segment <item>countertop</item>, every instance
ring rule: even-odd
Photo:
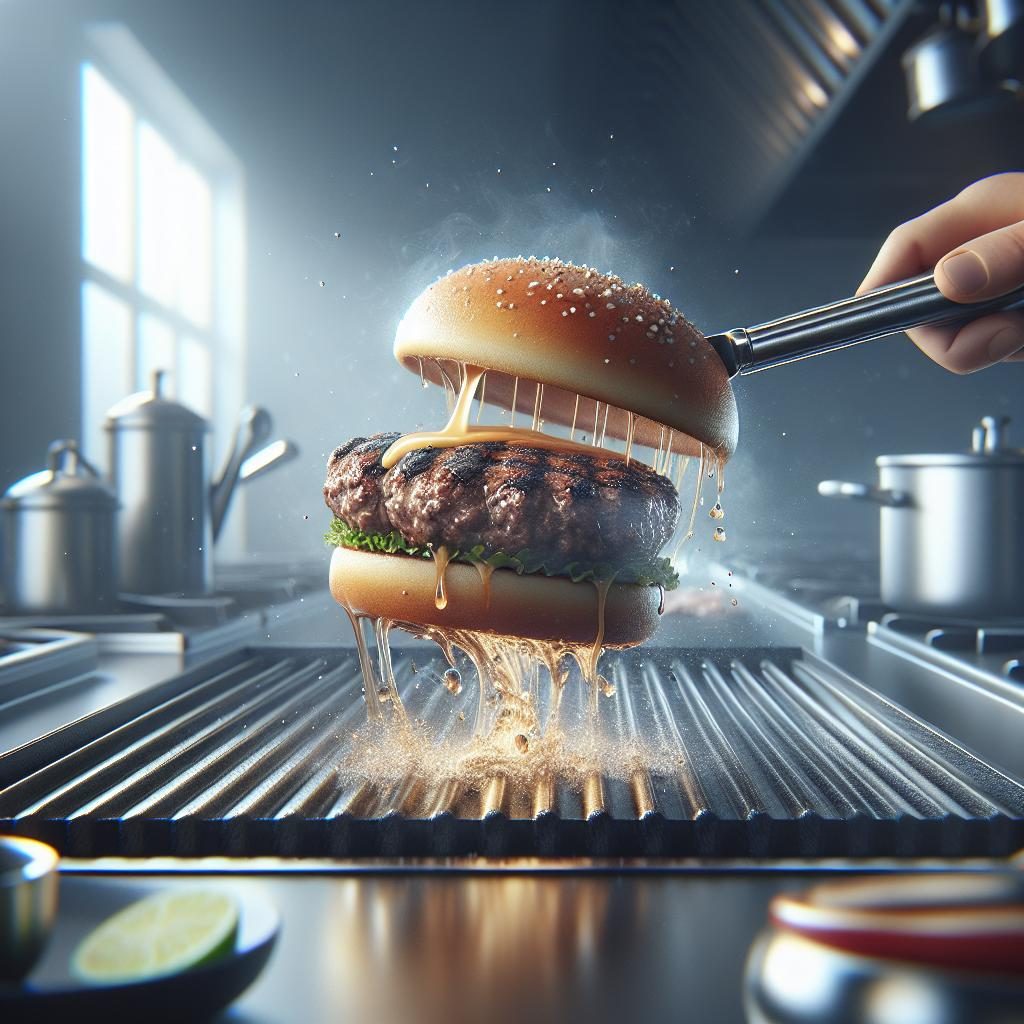
[[[647,871],[623,864],[579,871],[557,861],[512,865],[474,864],[467,870],[430,870],[400,863],[267,866],[242,861],[220,863],[215,880],[204,874],[202,883],[261,892],[278,908],[283,926],[274,956],[260,980],[221,1017],[226,1021],[277,1022],[335,1020],[384,1022],[421,1021],[704,1021],[722,1024],[743,1020],[743,973],[748,951],[765,924],[772,894],[822,880],[823,864],[782,866],[658,865]],[[739,612],[715,619],[669,617],[656,643],[713,646],[765,643],[800,644],[826,656],[910,705],[927,704],[933,720],[957,722],[960,735],[971,730],[957,701],[938,699],[923,676],[869,648],[861,635],[810,637],[790,624],[745,606],[741,597]],[[151,657],[140,660],[107,659],[97,681],[57,702],[41,702],[0,725],[1,750],[87,710],[156,683],[182,668],[181,659]],[[267,641],[349,644],[348,622],[322,594],[308,600],[307,614],[267,625]],[[77,863],[64,875],[64,884],[112,887],[138,881],[140,868],[149,884],[180,886],[195,884],[196,864],[141,863],[121,873],[83,874],[112,865]],[[877,865],[845,864],[842,871],[876,869]]]

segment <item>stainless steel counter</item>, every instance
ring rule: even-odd
[[[766,922],[767,904],[776,891],[805,887],[825,869],[862,870],[865,864],[774,865],[772,870],[750,870],[729,865],[659,864],[656,870],[635,870],[633,865],[603,865],[600,870],[575,871],[572,863],[489,864],[470,871],[439,871],[420,864],[303,864],[299,870],[279,871],[281,865],[222,861],[214,885],[262,892],[279,908],[283,926],[279,945],[263,977],[222,1018],[237,1021],[575,1021],[743,1021],[742,980],[746,954]],[[1020,708],[990,695],[970,700],[958,686],[936,686],[935,675],[869,645],[860,630],[814,634],[741,598],[738,611],[717,618],[667,617],[657,645],[800,644],[828,658],[979,750],[991,751],[994,729],[1002,767],[1018,775],[1024,772],[1024,753],[1019,752]],[[18,706],[0,722],[0,750],[5,750],[96,708],[154,685],[183,668],[182,656],[105,656],[98,674]],[[273,643],[349,643],[348,624],[325,594],[306,598],[302,613],[268,620],[263,639]],[[68,886],[118,887],[148,871],[147,881],[169,886],[192,885],[198,863],[134,862],[130,864],[72,863],[63,878]],[[120,873],[96,875],[87,872],[111,868]]]
[[[240,893],[257,890],[277,906],[283,924],[277,947],[264,975],[220,1019],[241,1022],[458,1022],[591,1021],[697,1021],[721,1024],[743,1021],[742,978],[746,953],[764,924],[767,902],[776,891],[803,887],[810,877],[802,874],[525,874],[391,874],[230,876],[202,880]],[[121,878],[64,876],[65,885],[113,887],[139,881],[130,875]],[[179,874],[147,876],[146,882],[174,888],[195,884],[195,879]]]

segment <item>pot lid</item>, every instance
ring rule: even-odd
[[[116,496],[101,480],[99,472],[80,454],[77,440],[59,440],[50,445],[48,453],[49,468],[25,477],[8,488],[0,505],[3,509],[54,508],[100,508],[113,510],[119,506]]]
[[[122,428],[149,429],[183,432],[194,434],[207,431],[210,427],[206,420],[187,407],[163,396],[163,379],[166,371],[158,370],[153,372],[151,388],[128,396],[117,403],[108,411],[105,427],[109,430]]]
[[[971,466],[975,467],[1012,466],[1024,465],[1024,449],[1015,449],[1006,445],[1006,431],[1011,418],[984,416],[973,430],[971,451],[962,453],[935,453],[879,456],[876,460],[877,467]]]

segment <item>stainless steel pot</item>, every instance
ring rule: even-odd
[[[975,429],[969,453],[879,456],[877,486],[832,480],[820,482],[817,489],[822,496],[861,499],[881,505],[880,571],[882,600],[896,610],[977,619],[1024,618],[1024,451],[1005,447],[1006,421],[986,416]]]
[[[10,613],[107,612],[116,605],[116,571],[115,526],[117,498],[99,479],[99,474],[80,453],[76,441],[56,441],[49,448],[49,468],[17,482],[8,489],[2,501],[5,605]]]
[[[222,525],[236,484],[296,456],[298,450],[288,442],[276,442],[253,454],[253,449],[270,435],[271,417],[264,409],[249,407],[244,411],[223,471],[213,483],[209,482],[207,445],[208,422],[190,409],[162,396],[163,371],[155,372],[151,389],[129,396],[110,410],[105,426],[109,436],[111,473],[121,508],[118,536],[120,591],[137,594],[203,594],[213,588],[212,547]]]

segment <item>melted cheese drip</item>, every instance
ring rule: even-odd
[[[467,365],[450,419],[441,431],[422,431],[406,434],[396,440],[382,456],[382,465],[389,470],[410,452],[427,447],[448,448],[479,442],[497,441],[550,450],[588,451],[591,447],[577,442],[550,436],[537,429],[532,429],[473,424],[469,423],[471,407],[479,383],[487,371],[483,368]],[[538,387],[534,411],[534,426],[539,425],[540,409],[544,392]],[[621,454],[605,449],[609,456],[622,458]]]
[[[485,609],[489,609],[491,602],[491,578],[495,569],[493,566],[485,562],[474,562],[473,564],[479,574],[483,588],[484,604]]]
[[[442,545],[433,552],[436,570],[435,597],[435,605],[438,610],[443,610],[447,607],[448,599],[445,583],[445,573],[450,561],[450,553],[447,547]]]

